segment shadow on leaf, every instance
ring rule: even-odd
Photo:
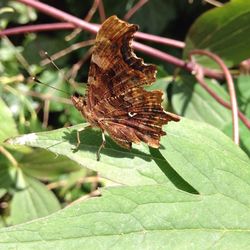
[[[77,145],[77,130],[69,130],[69,132],[64,132],[64,136],[62,138],[67,141],[72,145],[74,145],[74,147],[72,147],[72,153],[76,153],[81,150],[84,151],[88,151],[94,154],[96,154],[102,142],[102,138],[101,133],[100,131],[97,131],[92,128],[87,128],[80,132],[80,144],[78,148],[76,147]],[[125,149],[116,144],[109,136],[105,135],[106,140],[106,144],[105,146],[101,151],[101,156],[106,155],[110,157],[119,158],[130,158],[139,157],[147,161],[151,161],[151,155],[134,148],[130,150]]]
[[[167,177],[175,186],[177,188],[186,192],[188,192],[194,194],[199,194],[199,192],[195,189],[187,182],[176,172],[162,155],[158,149],[150,148],[151,155],[152,155],[154,160],[161,170]]]

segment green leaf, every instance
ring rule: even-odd
[[[23,174],[20,170],[17,173],[17,182],[16,186],[17,190],[15,191],[13,199],[11,203],[11,221],[13,224],[17,224],[32,220],[38,218],[46,216],[60,209],[60,205],[58,201],[53,193],[47,189],[45,185],[33,178]]]
[[[0,123],[0,143],[2,142],[6,139],[11,136],[14,136],[18,134],[16,127],[15,122],[12,116],[11,110],[6,106],[5,102],[1,99],[0,100],[0,121],[3,121],[1,122]]]
[[[10,163],[1,153],[0,155],[0,189],[7,190],[13,183],[13,179],[11,174],[9,170],[9,167]]]
[[[2,0],[0,4],[0,6],[9,7],[13,10],[8,16],[9,21],[16,22],[22,24],[29,23],[27,22],[32,21],[36,20],[37,16],[35,10],[31,8],[24,4],[20,3],[14,1]]]
[[[140,31],[147,32],[147,33],[160,34],[169,24],[169,23],[175,19],[177,15],[177,9],[176,11],[175,1],[170,1],[166,2],[165,0],[159,0],[157,1],[148,1],[140,10],[135,13],[134,14],[129,21],[129,22],[138,24],[140,28]],[[146,16],[148,20],[155,20],[152,22],[145,22],[145,18]]]
[[[146,157],[146,147],[142,145],[137,147],[130,152],[120,149],[108,140],[108,144],[102,155],[101,162],[95,162],[95,151],[98,147],[94,135],[89,141],[87,134],[83,137],[81,150],[75,153],[69,151],[72,142],[76,142],[72,135],[65,138],[65,133],[79,128],[79,126],[43,133],[25,135],[8,141],[12,143],[49,147],[53,151],[59,151],[80,162],[89,162],[89,168],[96,164],[101,174],[111,155],[113,162],[111,167],[115,172],[117,164],[123,174],[124,183],[128,180],[122,169],[132,166],[130,170],[137,169],[138,158],[144,156],[142,163],[147,168],[147,162],[155,163],[174,186],[153,184],[148,186],[118,187],[104,190],[103,197],[92,199],[70,207],[43,219],[0,231],[0,240],[5,248],[10,247],[30,249],[43,249],[45,245],[49,250],[56,247],[60,249],[77,248],[84,245],[91,249],[131,249],[157,249],[164,245],[166,249],[181,248],[191,245],[195,248],[203,248],[205,241],[207,246],[212,246],[218,249],[241,249],[250,244],[250,216],[249,212],[250,204],[250,161],[246,154],[227,137],[222,132],[207,124],[182,118],[180,123],[171,123],[164,127],[168,135],[162,138],[160,150],[149,149],[150,155]],[[186,181],[199,195],[192,194],[178,190],[172,186],[180,187]],[[155,172],[153,163],[147,171],[147,177],[151,177]],[[120,176],[113,175],[110,170],[109,179],[117,180]],[[140,185],[143,181],[132,184]],[[53,144],[57,138],[57,146]],[[58,148],[60,141],[63,145]],[[132,156],[134,161],[129,161]],[[92,135],[89,130],[88,135]],[[131,173],[127,175],[131,178]]]
[[[207,194],[222,193],[230,197],[237,198],[243,202],[250,191],[249,180],[250,182],[250,161],[247,155],[238,146],[234,144],[232,140],[214,127],[206,124],[190,120],[183,119],[183,122],[174,126],[171,124],[168,128],[168,136],[162,138],[162,144],[167,145],[165,149],[160,149],[160,152],[164,158],[168,160],[169,164],[174,167],[175,171],[180,175],[201,194]]]
[[[188,118],[208,123],[218,128],[231,138],[232,136],[232,117],[231,110],[224,107],[220,104],[199,84],[196,81],[192,76],[183,76],[176,81],[172,89],[173,93],[172,102],[176,112]],[[240,145],[245,152],[250,156],[250,150],[249,129],[239,120],[240,134]],[[213,80],[206,79],[206,82],[210,89],[212,89],[219,96],[224,100],[229,102],[229,96],[222,86]],[[242,105],[241,105],[243,110],[243,103]]]
[[[101,154],[101,159],[98,163],[96,159],[96,153],[101,142],[101,134],[89,129],[81,132],[81,145],[78,151],[75,151],[76,139],[76,130],[87,125],[82,124],[68,128],[34,134],[30,134],[8,140],[10,144],[23,144],[37,147],[46,148],[51,151],[58,154],[64,155],[76,161],[81,165],[88,168],[99,172],[100,176],[104,177],[120,184],[133,185],[151,185],[156,184],[173,185],[185,190],[189,190],[188,185],[180,175],[182,173],[174,171],[181,165],[186,164],[178,162],[171,162],[169,159],[182,157],[181,149],[188,139],[190,145],[187,149],[188,160],[191,162],[197,160],[196,164],[200,164],[200,158],[204,157],[207,161],[205,166],[212,167],[216,164],[219,165],[224,161],[224,155],[219,151],[215,151],[211,158],[215,158],[216,161],[207,158],[207,152],[211,151],[211,147],[216,147],[220,148],[225,145],[224,150],[228,155],[233,154],[240,154],[245,159],[246,155],[226,136],[218,130],[208,125],[182,118],[180,122],[176,123],[172,122],[163,127],[168,136],[162,137],[160,152],[165,151],[169,153],[164,158],[157,149],[153,149],[144,144],[137,145],[133,145],[133,149],[130,151],[123,149],[116,145],[111,139],[107,138],[107,143]],[[197,149],[200,153],[195,159],[191,152],[193,148],[194,153]],[[211,140],[215,145],[210,146]],[[173,147],[171,151],[171,143],[174,143]],[[188,170],[191,175],[193,173]]]
[[[247,183],[239,181],[247,190],[241,189],[245,196],[244,201],[232,193],[230,197],[218,191],[208,195],[194,195],[162,186],[121,187],[103,190],[103,197],[97,198],[72,206],[45,218],[29,223],[0,230],[0,240],[2,249],[81,249],[163,249],[186,249],[202,249],[206,248],[219,249],[246,249],[250,242],[250,216],[249,209],[250,203],[249,178]]]
[[[75,162],[66,157],[61,156],[57,156],[54,154],[48,151],[42,150],[37,149],[30,153],[24,154],[23,153],[23,157],[19,160],[19,166],[26,174],[30,175],[39,179],[43,178],[48,179],[53,179],[61,174],[66,174],[72,172],[78,171],[81,167]]]
[[[236,89],[237,93],[237,97],[238,103],[243,113],[249,118],[250,118],[250,90],[249,85],[250,87],[250,76],[248,75],[240,75],[237,79]]]
[[[240,141],[240,145],[242,149],[246,152],[249,157],[250,157],[250,143],[249,128],[246,127],[240,119],[239,124]],[[223,132],[229,136],[231,136],[233,130],[232,123],[228,124],[224,129],[223,127]]]
[[[98,163],[96,156],[96,152],[101,144],[101,133],[90,129],[86,129],[80,133],[81,144],[78,150],[76,150],[77,138],[76,132],[81,128],[85,127],[89,124],[85,123],[86,124],[80,124],[72,127],[60,129],[48,132],[34,133],[25,135],[11,139],[8,142],[12,144],[19,144],[37,147],[44,148],[59,155],[63,155],[75,161],[82,166],[99,172],[101,176],[110,179],[115,182],[128,185],[143,185],[147,184],[151,185],[156,184],[170,184],[167,178],[158,167],[151,155],[149,147],[144,144],[138,145],[134,145],[133,150],[130,151],[123,149],[115,144],[111,139],[106,138],[107,142],[105,147],[101,153],[101,159]],[[164,159],[160,161],[162,165],[167,164]]]
[[[203,88],[196,81],[193,76],[183,76],[177,80],[173,86],[173,90],[172,103],[175,108],[175,111],[179,114],[194,120],[203,121],[208,123],[220,129],[222,129],[230,123],[231,123],[231,112],[220,104]],[[212,80],[206,79],[207,85],[222,98],[226,101],[230,98],[227,93],[219,84]]]
[[[222,7],[213,9],[208,11],[197,19],[190,29],[186,38],[186,46],[184,50],[184,58],[186,58],[189,52],[195,49],[201,49],[208,50],[220,56],[229,67],[233,66],[250,57],[249,42],[250,44],[250,28],[249,24],[250,20],[250,2],[243,0],[235,0],[226,4]],[[215,63],[206,57],[204,56],[197,56],[198,62],[206,66],[215,67]]]
[[[6,194],[7,190],[3,188],[0,188],[0,199]]]

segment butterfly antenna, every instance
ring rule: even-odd
[[[71,85],[69,80],[65,75],[65,73],[64,75],[58,66],[57,66],[53,60],[49,55],[47,51],[44,51],[44,54],[46,57],[55,68],[57,69],[60,74],[62,74],[64,80]],[[73,88],[75,88],[74,85]]]
[[[59,68],[54,62],[50,56],[49,56],[47,51],[44,51],[44,54],[53,66],[60,72],[61,72]],[[67,81],[68,81],[68,80],[67,79]]]
[[[69,96],[71,95],[67,92],[57,88],[48,84],[42,82],[35,77],[32,77],[32,80],[38,83],[49,87],[56,90],[66,94]]]

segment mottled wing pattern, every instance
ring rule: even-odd
[[[166,133],[162,129],[163,125],[172,120],[175,121],[179,121],[179,116],[168,112],[165,112],[161,106],[163,92],[157,90],[149,92],[140,87],[131,88],[128,92],[109,99],[103,102],[101,106],[97,105],[95,109],[95,112],[103,114],[104,118],[100,122],[101,127],[120,145],[126,148],[131,148],[131,143],[139,143],[142,141],[146,143],[151,147],[158,148],[159,146],[160,137]]]
[[[97,35],[90,66],[88,81],[88,86],[87,103],[90,107],[94,107],[99,102],[110,97],[116,96],[133,87],[148,84],[150,84],[155,81],[156,69],[155,65],[150,65],[144,64],[142,59],[136,57],[131,48],[131,42],[134,34],[138,29],[138,25],[129,24],[119,19],[115,16],[110,16],[102,25]]]
[[[131,46],[133,35],[138,29],[137,25],[129,24],[120,20],[116,16],[112,16],[103,23],[98,33],[92,56],[88,81],[88,90],[85,100],[77,98],[73,98],[73,103],[85,116],[88,121],[94,126],[98,126],[109,134],[113,140],[121,146],[127,148],[131,148],[132,143],[139,143],[142,141],[153,147],[158,148],[160,139],[165,133],[162,129],[163,125],[172,120],[178,122],[180,118],[177,115],[164,111],[161,105],[163,92],[159,91],[147,91],[143,89],[142,85],[150,85],[155,81],[156,69],[155,65],[146,64],[133,53]]]

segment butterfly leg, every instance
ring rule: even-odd
[[[101,160],[100,159],[100,155],[101,149],[105,146],[106,142],[104,131],[102,131],[102,142],[97,152],[97,161]]]
[[[90,126],[86,126],[88,127],[84,127],[77,130],[77,142],[76,149],[78,149],[78,146],[79,148],[81,142],[80,139],[80,132],[86,129],[87,128],[92,127]]]

